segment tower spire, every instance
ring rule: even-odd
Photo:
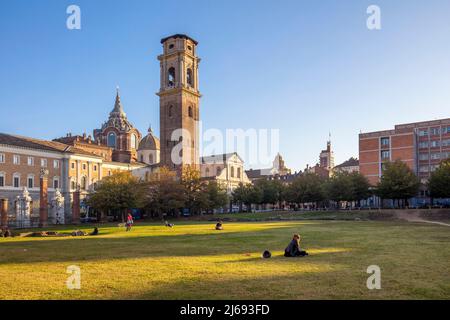
[[[110,116],[115,116],[126,117],[126,115],[121,104],[119,87],[118,85],[116,88],[116,95],[114,108],[110,114]]]

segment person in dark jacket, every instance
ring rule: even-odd
[[[293,238],[287,247],[286,247],[284,255],[286,257],[294,257],[305,256],[309,254],[305,251],[300,249],[300,239],[301,239],[300,235],[296,234],[294,234]]]

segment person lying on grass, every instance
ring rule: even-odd
[[[296,234],[294,234],[293,238],[287,247],[286,247],[284,255],[286,257],[294,257],[305,256],[309,254],[305,251],[300,249],[300,239],[301,239],[300,235]]]

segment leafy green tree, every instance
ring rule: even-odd
[[[352,184],[352,201],[357,201],[358,203],[359,208],[360,206],[360,201],[369,198],[372,194],[371,190],[369,189],[371,188],[369,180],[365,176],[358,172],[352,172],[351,174],[350,172],[350,177]]]
[[[433,198],[450,198],[450,159],[445,161],[441,162],[440,166],[432,173],[428,183],[428,187],[430,192],[430,196]]]
[[[240,207],[240,211],[242,211],[242,205],[245,204],[247,208],[247,211],[251,211],[252,204],[257,204],[261,203],[263,196],[262,190],[258,187],[251,184],[244,184],[240,183],[238,187],[234,190],[232,194],[232,198],[234,203],[238,203]]]
[[[352,180],[349,173],[345,172],[338,172],[331,177],[325,184],[326,195],[328,199],[336,202],[339,209],[341,201],[351,201],[353,198],[352,188],[353,190]]]
[[[185,206],[190,209],[191,214],[196,214],[201,213],[201,209],[208,207],[208,198],[206,193],[204,192],[206,188],[206,182],[201,179],[200,171],[192,166],[185,166],[182,172],[181,183],[184,189]]]
[[[173,215],[175,216],[179,214],[179,210],[183,207],[185,203],[183,186],[177,178],[175,172],[170,170],[166,167],[160,167],[156,173],[154,173],[150,176],[150,180],[147,184],[146,193],[146,198],[147,208],[157,213],[158,215],[163,214]]]
[[[125,219],[126,210],[133,208],[139,208],[144,206],[144,184],[136,177],[135,177],[128,171],[126,172],[118,172],[104,178],[98,183],[96,189],[90,192],[87,198],[87,204],[97,210],[105,213],[111,210],[119,212],[123,222]]]
[[[228,203],[229,199],[228,195],[226,191],[220,184],[215,181],[210,181],[212,182],[207,183],[204,191],[207,197],[207,201],[206,204],[205,209],[210,212],[216,209],[225,207]]]
[[[399,203],[399,200],[403,200],[406,205],[407,203],[407,199],[416,196],[419,190],[420,182],[418,178],[410,168],[403,162],[397,159],[395,162],[385,162],[380,181],[377,186],[376,193],[381,199],[391,199]]]
[[[305,173],[296,178],[287,189],[286,194],[287,200],[292,203],[300,204],[309,203],[316,203],[325,200],[324,185],[324,179],[318,175],[314,173]]]
[[[273,180],[261,179],[255,182],[255,186],[260,189],[262,193],[261,202],[263,204],[271,204],[275,205],[283,200],[284,190],[284,185],[278,180]]]

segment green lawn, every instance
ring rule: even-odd
[[[393,221],[293,221],[224,223],[225,231],[214,231],[212,222],[178,222],[172,230],[157,224],[137,224],[129,234],[122,228],[110,225],[100,228],[101,235],[75,238],[0,238],[0,299],[345,299],[450,299],[450,228],[445,226]],[[281,253],[295,231],[301,233],[304,238],[303,246],[312,254],[304,258],[284,258]],[[366,286],[367,267],[374,264],[381,266],[382,290],[368,290]],[[81,290],[66,289],[66,267],[77,264],[81,269]],[[273,253],[272,259],[261,259],[261,251],[268,249]]]

